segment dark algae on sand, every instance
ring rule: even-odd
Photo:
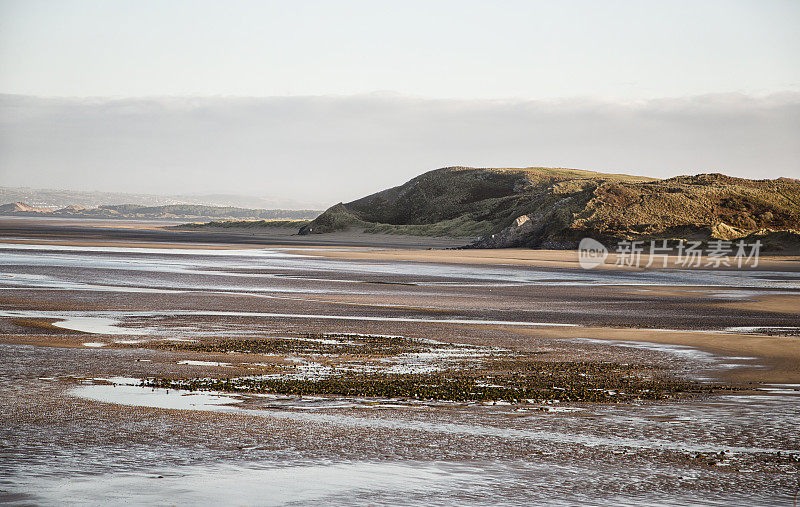
[[[501,401],[515,403],[550,401],[571,402],[617,402],[666,399],[681,395],[706,394],[731,388],[688,380],[669,375],[654,366],[595,361],[547,361],[546,354],[497,348],[424,341],[395,336],[308,334],[292,338],[235,339],[206,342],[174,342],[153,344],[156,348],[211,353],[239,353],[293,356],[294,362],[289,364],[276,363],[268,374],[222,378],[151,378],[142,380],[142,386],[178,389],[313,396],[366,397],[463,402]],[[314,373],[298,373],[299,356],[325,367]],[[426,361],[404,369],[403,359],[426,357]]]

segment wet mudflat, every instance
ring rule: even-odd
[[[729,308],[716,302],[800,293],[800,283],[793,274],[676,272],[602,273],[508,267],[349,262],[294,255],[277,248],[210,251],[5,244],[0,247],[1,420],[0,481],[3,499],[23,503],[178,503],[273,504],[323,502],[342,504],[562,503],[616,504],[669,503],[680,504],[791,503],[798,488],[800,386],[777,382],[744,382],[736,372],[769,370],[770,362],[747,354],[718,354],[696,347],[600,338],[592,333],[597,325],[654,332],[662,328],[713,336],[720,332],[750,340],[772,328],[769,338],[796,348],[799,319],[791,313]],[[388,389],[385,383],[399,378],[409,390]],[[467,378],[457,389],[441,389],[441,383]],[[583,335],[580,339],[554,335],[568,329]],[[653,396],[656,378],[670,387]]]
[[[791,387],[667,402],[530,404],[403,402],[399,400],[219,393],[143,388],[132,381],[142,376],[175,374],[178,368],[213,368],[179,364],[181,356],[149,350],[58,348],[4,345],[2,441],[15,444],[3,447],[3,486],[7,497],[39,503],[58,503],[66,499],[97,504],[126,501],[165,503],[175,502],[278,503],[293,501],[326,501],[334,503],[451,503],[456,500],[480,503],[502,502],[621,503],[661,502],[726,504],[744,499],[761,503],[791,499],[796,487],[798,441],[794,426],[799,393]],[[131,378],[111,377],[121,371]]]

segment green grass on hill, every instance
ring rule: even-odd
[[[774,180],[750,180],[715,174],[684,176],[663,180],[627,175],[558,168],[514,168],[490,169],[451,167],[427,172],[401,185],[356,200],[331,207],[300,230],[301,234],[330,232],[354,227],[375,233],[460,237],[479,236],[494,238],[486,245],[573,248],[582,237],[591,237],[609,243],[622,239],[732,239],[763,231],[785,231],[796,229],[800,223],[800,181],[786,178]],[[510,235],[508,227],[523,215],[528,218],[524,233]]]

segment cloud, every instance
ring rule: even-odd
[[[0,185],[160,193],[233,193],[280,196],[324,205],[345,201],[403,182],[424,171],[450,165],[494,167],[557,166],[664,177],[697,172],[720,172],[750,178],[800,177],[800,93],[789,92],[761,97],[733,93],[624,103],[586,99],[536,101],[434,100],[383,93],[349,96],[249,98],[231,97],[173,97],[117,99],[91,98],[46,98],[0,94]]]

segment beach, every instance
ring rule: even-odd
[[[0,340],[3,392],[2,495],[13,501],[48,504],[80,499],[82,503],[153,503],[183,490],[187,503],[253,503],[295,501],[355,504],[366,502],[410,504],[536,502],[640,504],[668,501],[674,504],[787,503],[796,496],[800,443],[793,429],[800,400],[800,279],[795,257],[762,257],[757,269],[661,269],[579,268],[575,251],[495,250],[451,250],[459,241],[350,233],[296,237],[289,231],[259,233],[176,230],[162,223],[71,222],[0,220]]]

